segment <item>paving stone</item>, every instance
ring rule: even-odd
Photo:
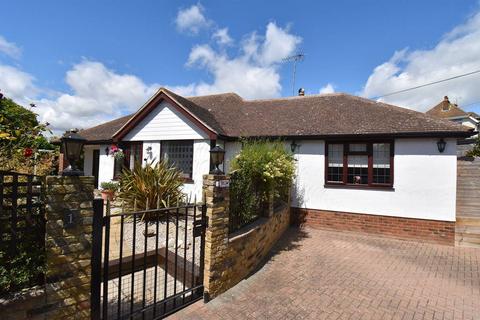
[[[278,243],[265,264],[254,274],[207,304],[200,301],[172,315],[169,319],[421,319],[480,319],[480,249],[455,247],[377,237],[370,235],[322,230],[290,228]]]

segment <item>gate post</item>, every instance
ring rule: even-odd
[[[51,310],[47,315],[47,319],[90,319],[91,269],[92,243],[93,203],[94,177],[70,177],[48,176],[46,180],[46,248],[47,267],[46,276],[46,301]]]
[[[102,276],[101,273],[102,253],[103,221],[103,199],[93,199],[93,227],[92,250],[91,266],[92,270],[91,275],[91,297],[90,301],[91,307],[91,320],[100,319],[101,291]]]
[[[210,175],[204,175],[203,182],[203,189],[205,200],[208,224],[205,236],[205,252],[204,275],[204,300],[207,302],[212,298],[223,292],[221,277],[225,269],[224,260],[226,256],[222,253],[227,247],[228,242],[229,208],[229,177],[224,175]]]

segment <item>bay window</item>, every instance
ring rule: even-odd
[[[393,162],[394,148],[393,141],[376,141],[372,142],[356,142],[352,143],[340,142],[327,142],[325,150],[326,157],[325,180],[325,185],[367,186],[365,187],[389,187],[393,186]]]

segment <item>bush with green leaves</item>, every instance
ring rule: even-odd
[[[467,156],[472,157],[480,157],[480,134],[473,148],[466,153]]]
[[[18,252],[12,260],[7,258],[6,250],[0,249],[0,296],[43,283],[43,278],[46,271],[46,263],[44,250],[39,248],[37,244],[23,240],[23,244],[29,244],[27,245],[19,246]]]
[[[112,181],[108,181],[110,182],[102,182],[100,186],[102,190],[114,191],[114,192],[118,190],[119,186],[118,182]]]
[[[162,208],[176,205],[184,201],[183,196],[181,191],[184,180],[180,171],[165,160],[162,160],[153,165],[148,163],[146,166],[136,166],[132,171],[124,169],[120,176],[118,198],[124,201],[124,205],[129,209],[143,210],[147,208]]]
[[[265,210],[272,198],[275,202],[288,200],[289,193],[295,174],[295,165],[293,155],[287,151],[283,142],[279,141],[251,140],[244,140],[241,152],[233,159],[231,167],[232,180],[230,188],[231,206],[231,210],[248,220],[252,220],[261,210]]]
[[[43,124],[38,121],[37,114],[17,104],[13,100],[6,98],[0,98],[0,169],[9,171],[11,170],[26,173],[33,173],[35,165],[37,170],[37,174],[41,175],[50,173],[55,165],[53,161],[58,153],[58,148],[49,143],[44,134],[51,132],[48,128],[48,124]],[[52,150],[54,152],[48,153],[39,153],[37,157],[33,156],[37,151],[42,149]]]

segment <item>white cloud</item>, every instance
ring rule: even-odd
[[[148,85],[136,76],[125,74],[120,74],[105,67],[102,63],[86,60],[75,65],[66,74],[66,82],[69,86],[71,93],[54,93],[52,97],[45,94],[48,90],[36,86],[32,75],[10,66],[0,65],[0,87],[5,95],[20,104],[25,105],[33,102],[38,106],[35,110],[39,115],[40,121],[50,123],[53,130],[58,133],[71,128],[86,128],[137,110],[161,85],[155,84]]]
[[[362,95],[369,97],[374,97],[408,88],[474,71],[480,69],[479,55],[480,51],[480,11],[465,22],[446,34],[432,49],[410,51],[406,49],[395,52],[391,59],[375,68],[365,84]],[[438,103],[447,95],[454,101],[458,101],[460,105],[466,105],[480,100],[480,74],[477,74],[414,90],[386,97],[380,100],[422,111],[425,111]]]
[[[228,28],[223,28],[216,30],[212,37],[219,45],[228,45],[232,43],[233,41],[233,39],[229,36],[228,32]]]
[[[335,90],[334,86],[330,83],[328,83],[328,84],[321,88],[319,91],[320,94],[325,94],[334,93],[335,91]]]
[[[211,22],[205,18],[204,13],[204,9],[199,3],[188,8],[179,10],[175,22],[178,30],[182,32],[186,32],[194,34],[197,34],[200,30],[204,28],[208,28],[211,24]]]
[[[33,76],[14,67],[6,65],[0,65],[0,90],[9,97],[17,101],[25,102],[28,98],[26,97],[35,95],[37,91],[33,83],[34,79]]]
[[[53,99],[43,98],[37,104],[41,120],[50,122],[57,129],[63,130],[73,127],[83,128],[135,111],[159,88],[159,84],[148,85],[136,76],[125,74],[121,74],[109,69],[99,62],[89,61],[84,61],[75,65],[66,73],[66,82],[69,86],[72,93],[62,93]]]
[[[293,35],[289,33],[289,28],[282,29],[272,22],[267,25],[267,28],[264,42],[262,43],[261,48],[259,59],[262,64],[267,65],[278,62],[285,58],[293,53],[295,48],[301,43],[301,38],[297,36]]]
[[[197,95],[209,94],[221,92],[235,92],[246,98],[262,98],[279,96],[281,88],[279,70],[279,63],[286,57],[294,53],[301,42],[301,38],[289,33],[287,29],[283,29],[272,22],[267,25],[265,36],[259,36],[254,32],[241,43],[241,53],[233,58],[223,51],[217,51],[207,44],[196,46],[191,50],[187,64],[189,66],[196,66],[205,70],[213,76],[213,81],[209,83],[203,82],[191,84],[188,88],[192,94]]]
[[[38,106],[35,110],[39,115],[42,122],[49,122],[56,135],[70,128],[83,128],[90,127],[137,110],[160,86],[159,84],[147,84],[137,76],[119,73],[96,61],[85,60],[76,64],[66,73],[65,81],[69,88],[67,92],[52,92],[48,89],[36,86],[32,75],[17,68],[0,64],[0,87],[5,95],[24,105],[33,102]],[[201,81],[188,84],[168,87],[179,94],[187,96],[227,92],[236,92],[246,98],[262,98],[279,96],[281,89],[279,69],[281,60],[285,57],[294,53],[301,42],[301,38],[290,33],[288,28],[281,28],[272,22],[267,25],[264,35],[251,34],[238,43],[234,43],[228,35],[228,29],[224,27],[217,38],[220,42],[228,42],[239,47],[238,55],[230,55],[221,45],[217,50],[206,44],[194,46],[191,50],[186,66],[204,69],[212,78],[211,82]]]
[[[0,52],[1,52],[11,57],[16,59],[20,58],[21,54],[21,49],[15,44],[6,40],[4,37],[0,36]]]

